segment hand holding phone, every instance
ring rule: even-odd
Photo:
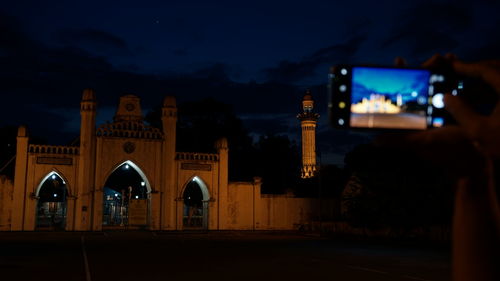
[[[444,108],[444,96],[448,91],[458,96],[464,85],[449,73],[441,72],[433,72],[427,69],[383,67],[340,65],[333,67],[329,77],[329,105],[330,121],[333,126],[339,128],[365,128],[422,130],[432,127],[442,127],[448,118]]]

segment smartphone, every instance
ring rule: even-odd
[[[332,125],[338,128],[393,129],[414,130],[424,130],[430,128],[443,126],[448,121],[449,117],[444,109],[443,95],[448,92],[457,96],[463,88],[463,84],[451,74],[443,72],[434,72],[427,69],[343,65],[333,66],[330,73],[328,89],[329,93],[329,118]]]

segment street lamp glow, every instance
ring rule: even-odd
[[[127,163],[125,166],[125,169],[129,169],[129,165]]]
[[[57,197],[57,194],[54,193],[53,196],[54,198]]]
[[[145,182],[143,180],[141,183],[141,186],[145,186]]]
[[[140,197],[137,195],[136,194],[135,199],[138,199]]]
[[[56,175],[54,173],[51,178],[54,180],[56,179]]]

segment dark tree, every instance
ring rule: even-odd
[[[10,126],[8,127],[4,127],[0,128],[0,170],[0,174],[3,174],[13,178],[14,173],[15,161],[14,157],[16,153],[16,144],[17,128]]]
[[[231,180],[251,180],[255,173],[255,149],[249,136],[241,121],[234,113],[231,106],[212,99],[205,99],[201,101],[188,102],[180,104],[178,108],[177,141],[177,151],[214,153],[215,149],[214,145],[217,140],[225,136],[228,140],[229,150],[229,175]],[[153,126],[161,128],[161,108],[157,107],[146,115],[146,121]]]
[[[263,193],[283,193],[289,190],[294,190],[297,184],[300,174],[300,158],[297,145],[289,140],[288,136],[282,136],[268,135],[260,138],[260,139],[257,145],[258,154],[257,163],[258,165],[257,174],[262,177],[263,181],[262,190]]]
[[[443,169],[432,165],[428,162],[409,150],[401,149],[376,147],[372,145],[361,145],[348,154],[345,159],[347,169],[351,172],[351,178],[344,191],[344,204],[346,211],[346,218],[354,225],[370,227],[378,227],[389,226],[401,229],[408,229],[418,226],[445,224],[450,222],[452,207],[452,194],[450,182],[444,175]]]
[[[17,140],[17,134],[18,128],[13,126],[8,126],[0,128],[0,170],[0,174],[6,175],[13,179],[15,170],[15,160]],[[45,139],[35,136],[30,135],[29,138],[29,144],[45,144],[47,143]]]

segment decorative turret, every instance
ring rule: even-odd
[[[166,137],[170,138],[174,141],[174,145],[175,144],[177,113],[176,101],[175,97],[171,96],[166,96],[163,101],[162,114],[163,131]]]
[[[166,198],[172,198],[176,196],[176,186],[171,179],[175,178],[175,162],[174,162],[176,154],[176,133],[177,113],[176,98],[172,96],[166,96],[163,101],[161,121],[162,120],[163,133],[164,139],[162,147],[163,152],[163,165],[162,169],[164,186],[164,190],[161,190],[162,198],[163,202],[168,202]],[[175,217],[176,212],[175,208],[175,204],[169,204],[162,209],[162,217],[167,218],[162,222],[167,224],[159,226],[164,229],[175,229],[176,225],[168,222],[174,222],[176,218]]]
[[[90,211],[93,207],[91,194],[95,192],[94,180],[95,168],[96,134],[95,121],[96,123],[96,108],[97,104],[95,91],[91,89],[84,89],[82,96],[80,112],[81,116],[80,139],[78,170],[78,177],[76,183],[76,197],[79,199],[75,202],[77,210],[86,210],[75,214],[75,230],[86,231],[91,229],[91,216]]]
[[[310,90],[307,90],[303,98],[302,102],[303,112],[298,114],[297,118],[301,121],[302,135],[302,161],[301,178],[310,178],[314,176],[317,169],[316,162],[316,153],[315,134],[316,124],[319,117],[319,114],[313,112],[314,106],[314,101],[311,94]]]
[[[228,148],[228,143],[227,138],[224,137],[219,139],[215,142],[215,147],[218,151],[223,150],[227,150]]]
[[[16,153],[15,170],[14,181],[13,200],[11,222],[11,230],[16,231],[25,230],[25,216],[27,215],[23,204],[27,193],[27,183],[26,185],[27,177],[28,153],[28,145],[29,141],[27,129],[24,125],[18,128]]]
[[[137,96],[129,94],[124,96],[120,97],[119,105],[116,113],[114,119],[115,122],[126,121],[142,121],[143,119],[142,112],[141,114],[140,100]]]

